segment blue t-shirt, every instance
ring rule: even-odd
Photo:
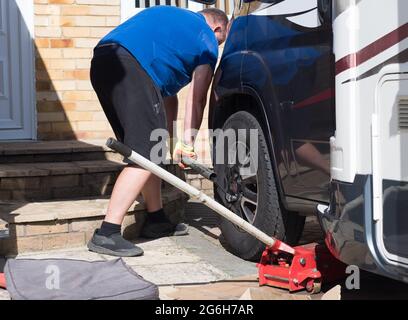
[[[218,57],[218,43],[214,33],[206,22],[202,14],[192,12],[188,10],[169,6],[157,6],[144,10],[119,26],[102,39],[100,44],[113,43],[119,44],[125,48],[134,56],[160,89],[164,96],[171,96],[176,95],[178,91],[190,82],[195,68],[200,65],[209,64],[214,70]]]

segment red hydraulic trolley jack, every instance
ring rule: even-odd
[[[329,253],[325,246],[315,244],[295,247],[293,248],[279,240],[269,236],[246,221],[201,191],[195,188],[132,150],[127,146],[119,142],[112,138],[107,141],[107,146],[116,151],[134,163],[145,169],[204,204],[229,221],[250,234],[267,246],[258,265],[259,273],[259,284],[272,286],[287,289],[292,292],[305,289],[311,292],[316,293],[320,291],[322,281],[330,280],[340,274],[344,275],[344,266]],[[189,166],[192,170],[217,184],[215,172],[197,162],[190,158],[183,158],[183,163]],[[233,196],[226,193],[229,197]]]
[[[259,283],[261,286],[266,285],[286,289],[292,292],[306,290],[311,293],[316,293],[320,292],[322,283],[330,283],[345,277],[345,273],[346,265],[335,258],[323,244],[312,243],[307,245],[299,246],[283,251],[279,248],[269,247],[263,252],[260,263],[257,265],[259,272]]]

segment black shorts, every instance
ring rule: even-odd
[[[111,126],[118,140],[146,158],[155,162],[159,163],[156,156],[151,157],[152,148],[157,145],[158,141],[152,141],[151,136],[152,132],[156,129],[160,129],[167,130],[167,125],[164,105],[162,96],[160,91],[148,74],[140,65],[134,56],[125,49],[119,45],[112,44],[95,48],[94,55],[91,66],[91,82]],[[156,147],[154,150],[161,149]]]

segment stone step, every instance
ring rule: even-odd
[[[80,197],[108,195],[110,194],[117,176],[124,165],[122,162],[111,160],[94,160],[92,161],[50,162],[6,164],[0,164],[0,199],[7,200],[24,200],[33,201],[55,199],[69,199]]]
[[[14,255],[18,253],[41,251],[45,250],[62,249],[84,246],[92,236],[95,229],[99,227],[104,218],[109,200],[108,198],[93,198],[91,199],[81,199],[62,201],[52,201],[31,203],[27,202],[0,202],[0,218],[7,223],[10,236],[6,239],[0,239],[0,256]],[[168,186],[163,189],[163,203],[165,211],[173,222],[180,222],[184,217],[184,210],[188,197],[180,191]],[[140,197],[130,209],[123,225],[123,233],[126,238],[131,239],[138,237],[145,218],[145,207],[143,201]]]
[[[0,142],[0,163],[27,163],[50,162],[59,162],[101,160],[114,160],[121,161],[122,157],[105,146],[105,141],[100,140],[84,141],[73,141],[41,141],[19,142]]]
[[[82,161],[46,163],[0,164],[0,200],[33,201],[37,201],[57,199],[71,199],[83,197],[104,196],[110,195],[118,175],[125,165],[123,162],[108,160],[97,160],[93,161]],[[174,174],[185,179],[185,175],[177,165],[167,165],[166,169]],[[164,186],[169,184],[163,182]]]

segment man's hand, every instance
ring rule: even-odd
[[[194,147],[190,145],[188,145],[180,141],[178,141],[175,146],[173,154],[173,161],[175,161],[182,169],[186,169],[188,166],[185,165],[182,161],[183,157],[187,157],[192,158],[196,160],[197,159],[197,155],[194,151]]]

